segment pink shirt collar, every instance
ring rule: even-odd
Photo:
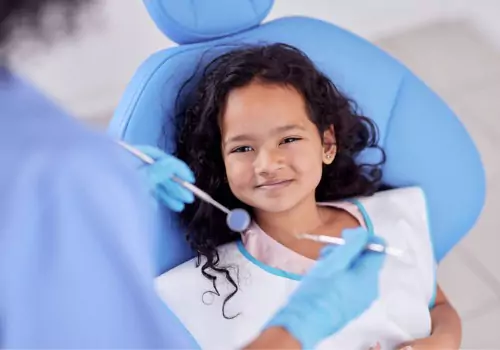
[[[292,273],[302,275],[306,273],[315,262],[315,261],[299,254],[283,245],[268,235],[259,227],[257,223],[253,222],[249,229],[242,238],[243,244],[248,253],[261,262],[269,266]],[[349,202],[335,202],[333,203],[317,203],[320,205],[335,207],[347,211],[357,219],[364,228],[365,226],[365,221],[361,213],[358,209],[356,205]]]

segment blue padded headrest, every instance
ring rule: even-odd
[[[206,61],[221,52],[229,49],[231,44],[249,44],[283,42],[294,46],[305,52],[332,80],[341,90],[356,101],[364,113],[376,122],[380,130],[380,144],[387,152],[387,161],[383,169],[383,180],[388,184],[398,187],[416,185],[421,186],[426,194],[429,208],[429,217],[436,259],[441,260],[450,249],[471,229],[480,214],[485,198],[485,174],[477,149],[466,130],[448,106],[420,80],[400,63],[370,43],[332,24],[310,18],[292,17],[279,19],[235,35],[208,42],[174,47],[154,54],[139,69],[133,78],[116,112],[109,129],[112,136],[134,144],[162,145],[161,134],[167,133],[166,151],[171,151],[173,146],[173,130],[170,122],[165,123],[168,116],[172,116],[176,98],[181,86],[192,74],[201,58]],[[159,214],[163,227],[160,233],[160,252],[159,271],[164,271],[189,258],[192,253],[186,245],[184,235],[177,226],[174,215],[165,210]],[[362,156],[366,161],[379,155],[366,152]]]
[[[271,10],[274,0],[201,0],[197,1],[177,0],[143,0],[149,13],[160,30],[172,40],[177,43],[184,44],[206,41],[234,34],[258,26]]]

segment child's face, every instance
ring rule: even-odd
[[[332,147],[323,146],[322,140],[316,126],[309,120],[304,99],[294,88],[255,82],[245,87],[234,90],[229,94],[225,112],[221,119],[222,149],[228,182],[233,193],[238,199],[256,209],[268,212],[281,212],[289,210],[306,200],[314,200],[315,190],[321,180],[323,163],[332,163],[334,155]],[[333,128],[325,133],[325,143],[330,144],[334,143]]]

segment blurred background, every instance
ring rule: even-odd
[[[407,65],[440,95],[458,115],[475,140],[485,163],[488,182],[487,203],[481,218],[475,228],[443,262],[439,271],[440,283],[461,314],[464,328],[463,349],[500,349],[500,253],[497,245],[500,241],[500,230],[494,226],[495,214],[500,216],[500,97],[500,0],[306,0],[277,0],[268,20],[288,15],[305,15],[329,21],[360,35],[384,49]],[[49,47],[43,46],[27,49],[20,48],[17,54],[22,58],[15,68],[30,78],[77,117],[92,127],[104,130],[129,80],[141,62],[153,52],[174,45],[157,30],[140,0],[102,0],[101,5],[87,12],[81,29],[77,35]]]

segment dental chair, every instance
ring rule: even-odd
[[[153,54],[138,69],[128,86],[109,126],[109,135],[132,144],[147,144],[161,147],[168,152],[173,152],[174,129],[170,119],[174,114],[177,96],[183,84],[203,65],[217,55],[237,45],[280,42],[290,44],[304,51],[316,64],[343,92],[356,101],[364,114],[374,120],[379,127],[380,145],[386,150],[387,160],[383,168],[383,182],[394,187],[418,185],[424,190],[428,203],[428,215],[437,263],[468,233],[480,215],[485,199],[485,175],[479,154],[471,138],[457,117],[437,95],[402,64],[369,42],[332,24],[311,18],[299,17],[282,18],[261,24],[272,8],[273,0],[209,0],[195,1],[173,0],[144,0],[146,8],[160,30],[179,45]],[[157,268],[159,274],[189,259],[194,255],[187,244],[185,237],[176,220],[176,215],[159,206],[157,214],[159,222]],[[365,161],[376,160],[377,155],[366,151],[359,159]]]

